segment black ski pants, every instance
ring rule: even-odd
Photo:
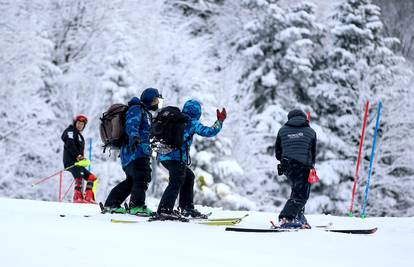
[[[123,168],[126,175],[126,179],[114,187],[109,194],[107,198],[105,203],[105,207],[119,207],[126,199],[131,194],[129,206],[132,207],[139,207],[145,205],[146,193],[149,184],[151,180],[151,175],[150,158],[137,158],[129,164]]]
[[[72,174],[75,179],[78,178],[83,178],[84,180],[88,180],[89,175],[91,174],[86,168],[82,167],[75,166],[67,170],[68,171]]]
[[[289,160],[281,163],[286,165],[284,173],[287,177],[291,183],[292,189],[290,197],[287,201],[283,209],[279,215],[279,219],[286,218],[291,220],[296,219],[303,223],[306,223],[306,219],[304,215],[304,211],[306,203],[309,197],[310,191],[310,185],[307,181],[310,169],[306,166],[300,162],[295,160]]]
[[[194,184],[195,176],[192,170],[188,168],[185,162],[172,160],[162,161],[162,165],[169,171],[169,183],[163,194],[158,207],[158,212],[162,209],[173,210],[175,202],[179,194],[179,207],[185,209],[190,209],[194,208],[193,200],[194,196]]]

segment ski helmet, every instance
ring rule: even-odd
[[[84,124],[86,125],[88,121],[88,117],[87,119],[86,115],[82,114],[78,114],[74,116],[73,121],[75,124],[78,121],[86,123]]]

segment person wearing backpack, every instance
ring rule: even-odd
[[[189,100],[184,105],[182,112],[187,117],[188,121],[183,133],[184,144],[178,149],[166,154],[162,154],[158,157],[161,163],[169,172],[169,183],[162,196],[155,216],[162,220],[167,219],[172,220],[179,219],[183,216],[187,217],[204,218],[208,217],[194,208],[193,198],[194,182],[195,176],[193,172],[188,166],[189,152],[194,134],[197,134],[204,137],[213,137],[219,133],[226,118],[227,114],[224,108],[221,112],[217,109],[217,121],[210,127],[202,125],[199,120],[202,112],[200,103],[195,100]],[[179,208],[180,214],[172,209],[179,194]]]
[[[276,158],[281,162],[278,166],[278,175],[285,174],[292,185],[292,190],[291,194],[279,216],[279,225],[283,228],[311,228],[304,215],[305,205],[309,197],[311,184],[309,182],[309,174],[315,163],[316,149],[316,133],[309,125],[306,114],[302,110],[294,109],[288,113],[288,121],[281,128],[278,133],[275,146],[275,152]]]
[[[145,205],[146,191],[151,180],[151,173],[150,162],[151,150],[149,137],[150,129],[150,115],[149,111],[155,111],[158,109],[159,99],[163,98],[156,88],[147,88],[142,93],[140,98],[134,97],[128,102],[128,109],[125,116],[125,139],[120,151],[120,156],[123,169],[126,175],[126,179],[113,188],[107,198],[104,205],[105,211],[125,214],[126,210],[120,206],[130,194],[129,208],[128,212],[133,215],[141,215],[148,216],[154,213]]]
[[[75,185],[73,199],[73,203],[95,203],[95,197],[92,189],[94,181],[96,180],[96,176],[83,167],[77,166],[73,166],[75,163],[84,159],[84,151],[85,141],[82,132],[86,126],[88,120],[86,116],[82,114],[74,116],[73,123],[66,128],[62,134],[61,138],[64,143],[63,162],[65,168],[71,167],[68,170],[73,176],[75,180]],[[87,181],[85,192],[83,196],[83,179]]]

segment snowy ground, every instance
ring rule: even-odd
[[[115,224],[110,222],[110,218],[138,219],[128,215],[100,215],[98,205],[89,205],[8,199],[0,199],[0,266],[6,267],[17,266],[60,266],[116,267],[139,266],[250,266],[305,266],[309,267],[356,266],[412,266],[411,253],[414,247],[414,218],[370,218],[363,220],[356,218],[311,215],[307,216],[311,224],[316,225],[331,222],[338,228],[370,227],[378,225],[379,229],[376,234],[363,236],[331,233],[314,230],[291,233],[245,233],[225,232],[223,226],[209,226],[190,223],[164,222],[145,222],[134,224]],[[270,219],[275,219],[276,214],[256,212],[249,212],[250,216],[243,221],[240,226],[268,227]],[[241,211],[224,211],[219,209],[199,208],[204,211],[213,210],[212,217],[233,216],[245,214]],[[87,218],[83,217],[84,213],[92,216]],[[67,217],[59,217],[64,213]]]

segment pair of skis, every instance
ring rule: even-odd
[[[199,224],[201,224],[213,226],[227,226],[239,224],[242,220],[248,216],[248,214],[245,215],[240,217],[226,218],[215,218],[201,219],[193,218],[195,219],[190,218],[182,222],[189,222],[187,221],[193,222]],[[112,224],[113,223],[127,223],[127,224],[144,222],[146,221],[132,220],[125,220],[111,219]],[[170,220],[173,221],[180,221],[178,220]],[[155,220],[150,220],[153,221],[157,221]]]
[[[375,233],[378,229],[377,227],[373,228],[361,229],[332,229],[332,223],[326,225],[316,226],[312,229],[292,228],[282,228],[276,225],[272,221],[272,225],[269,229],[263,228],[248,228],[232,227],[228,227],[224,230],[229,231],[238,232],[261,233],[275,233],[294,232],[314,230],[321,231],[337,233],[352,234],[363,234],[361,235],[371,234]]]
[[[279,228],[275,229],[248,228],[228,227],[224,230],[228,231],[239,232],[261,233],[276,233],[291,232],[295,232],[313,230],[311,229],[287,229]],[[371,234],[375,233],[378,229],[376,226],[375,228],[365,229],[318,229],[327,232],[341,233],[350,234]]]

